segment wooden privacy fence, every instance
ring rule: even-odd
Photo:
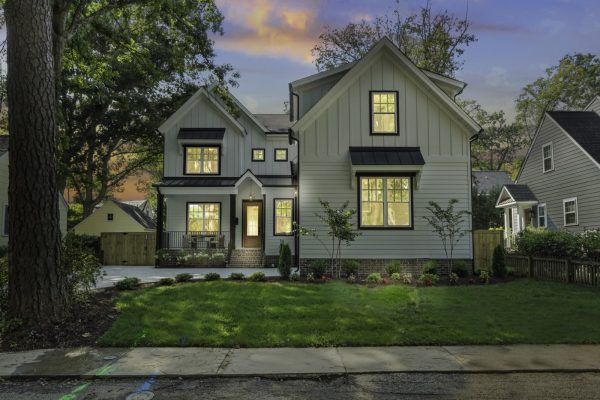
[[[156,236],[155,232],[143,232],[121,233],[106,232],[101,234],[101,246],[103,253],[103,261],[104,265],[154,265],[155,261],[155,244]]]
[[[475,270],[480,269],[486,269],[491,270],[493,254],[494,249],[499,245],[503,245],[503,232],[499,230],[475,230],[473,233],[474,255],[474,264]]]
[[[571,283],[575,283],[592,286],[600,286],[600,262],[577,260],[570,260],[532,257],[513,255],[507,255],[505,260],[507,266],[511,267],[516,274],[534,278]]]

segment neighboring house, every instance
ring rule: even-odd
[[[504,185],[508,184],[512,184],[512,180],[507,172],[501,171],[473,171],[472,174],[474,183],[477,187],[478,193],[483,194],[487,194],[497,189],[501,189]]]
[[[432,200],[444,207],[451,198],[459,199],[457,210],[471,210],[470,141],[481,129],[452,99],[467,86],[463,82],[419,69],[387,39],[382,39],[359,61],[292,82],[289,86],[291,114],[252,114],[234,99],[240,109],[239,117],[235,118],[209,90],[202,88],[159,128],[165,138],[164,179],[156,185],[159,193],[158,213],[158,248],[170,249],[216,247],[234,247],[230,265],[236,264],[256,253],[255,265],[276,263],[280,240],[290,244],[298,265],[305,269],[310,260],[330,258],[326,226],[315,214],[322,211],[320,200],[328,201],[336,208],[347,202],[358,213],[352,222],[361,234],[350,246],[342,246],[342,258],[360,259],[363,269],[382,269],[389,259],[402,260],[412,265],[419,265],[427,259],[437,259],[446,266],[446,257],[439,239],[423,217],[429,215],[428,204]],[[471,235],[466,235],[455,248],[455,258],[472,260]],[[326,245],[313,236],[295,236],[293,226],[295,222],[316,232]],[[166,226],[162,226],[163,200],[166,205]],[[469,230],[472,222],[468,219],[461,228]]]
[[[580,232],[586,229],[600,228],[600,97],[596,97],[584,111],[558,111],[546,112],[538,128],[514,185],[505,185],[497,201],[497,207],[505,210],[505,238],[507,247],[511,247],[517,234],[527,226],[541,227],[553,230],[563,229],[574,232]]]
[[[153,232],[156,227],[154,220],[148,214],[138,207],[115,200],[107,200],[90,215],[73,228],[74,233],[81,235],[101,236],[101,233],[108,232],[124,232],[128,233],[135,232]]]
[[[149,201],[147,200],[131,200],[127,201],[121,201],[121,204],[122,203],[133,206],[137,208],[149,216],[153,219],[154,217],[154,211]]]
[[[1,223],[0,242],[0,246],[7,246],[9,238],[8,235],[8,226],[9,210],[8,197],[9,175],[9,135],[0,135],[0,206],[1,208],[0,213],[2,218]],[[60,220],[59,219],[61,233],[66,236],[67,230],[67,222],[68,204],[62,195],[57,194],[57,201],[59,202]]]

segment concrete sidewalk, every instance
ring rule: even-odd
[[[0,353],[0,377],[75,377],[79,378],[159,376],[168,377],[246,376],[337,375],[355,373],[430,372],[531,372],[600,371],[600,345],[514,345],[510,346],[455,346],[300,348],[261,348],[237,349],[215,348],[92,348],[38,350],[23,352]]]

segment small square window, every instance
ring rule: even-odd
[[[288,159],[288,150],[284,148],[279,148],[281,149],[275,149],[275,161],[287,161]]]
[[[108,213],[107,216],[107,220],[109,221],[113,221],[114,219],[114,214],[112,213]]]
[[[254,148],[256,149],[252,149],[252,161],[265,161],[265,149],[261,148]]]

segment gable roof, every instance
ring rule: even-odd
[[[506,172],[502,171],[473,171],[472,174],[475,179],[478,189],[483,193],[488,193],[495,188],[501,187],[507,184],[513,184],[512,180]]]
[[[527,185],[519,184],[509,184],[503,186],[496,203],[496,208],[501,208],[509,205],[513,205],[520,202],[531,203],[535,204],[538,202],[536,197]]]
[[[590,157],[600,166],[600,116],[594,112],[590,111],[553,111],[547,113],[584,151]]]
[[[155,229],[156,225],[153,219],[139,208],[133,205],[122,202],[121,201],[113,200],[115,204],[138,223],[147,229]]]
[[[407,71],[411,73],[425,86],[437,95],[441,102],[447,106],[450,110],[471,132],[471,136],[476,134],[483,129],[437,85],[428,77],[424,71],[419,68],[405,55],[386,37],[384,37],[372,47],[366,55],[350,68],[348,72],[295,123],[292,128],[297,132],[313,121],[323,112],[327,109],[329,105],[339,97],[344,90],[348,88],[351,84],[370,64],[381,52],[386,51],[390,52],[395,59],[405,66]]]
[[[256,119],[265,127],[267,133],[278,133],[287,134],[289,129],[292,124],[289,119],[289,114],[253,114]]]

